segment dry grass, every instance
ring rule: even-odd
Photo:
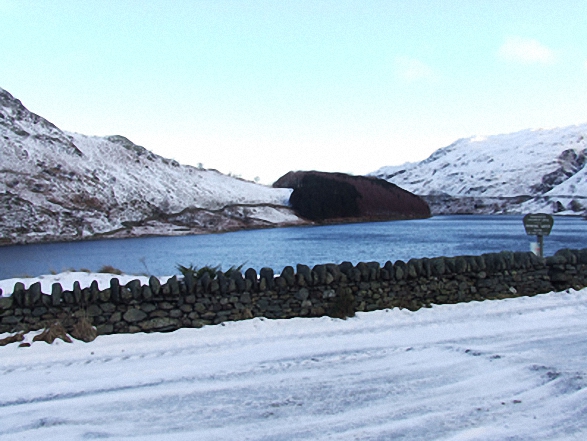
[[[74,325],[71,334],[71,336],[78,340],[86,342],[90,342],[94,340],[97,336],[97,330],[86,317],[81,317]]]
[[[17,334],[0,339],[0,346],[5,346],[12,343],[24,341],[24,337],[23,333],[17,333]]]
[[[71,338],[67,334],[66,330],[60,322],[56,321],[48,326],[39,334],[33,337],[33,342],[38,341],[44,341],[47,343],[51,344],[58,338],[68,343],[72,343]]]
[[[97,271],[100,273],[106,273],[110,274],[121,275],[122,273],[122,271],[110,265],[104,265]]]

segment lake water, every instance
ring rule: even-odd
[[[10,246],[0,248],[0,279],[46,274],[72,269],[98,271],[103,265],[110,265],[129,274],[143,274],[166,275],[178,274],[177,265],[220,265],[223,269],[241,265],[257,269],[268,266],[279,272],[285,265],[329,263],[372,261],[384,262],[423,257],[469,255],[503,251],[528,251],[530,242],[536,239],[525,234],[521,216],[439,216],[423,220],[400,221],[243,231],[222,234],[172,237],[158,237]],[[560,248],[587,248],[587,221],[578,218],[556,217],[552,233],[544,241],[545,255],[551,255]]]

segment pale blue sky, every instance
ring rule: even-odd
[[[462,137],[503,133],[529,128],[564,126],[587,122],[587,1],[472,1],[411,0],[399,1],[165,0],[0,0],[0,86],[22,100],[26,106],[63,129],[91,135],[121,134],[151,150],[184,163],[198,164],[270,183],[289,170],[308,169],[364,174],[383,166],[424,159],[435,150]]]

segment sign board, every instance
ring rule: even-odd
[[[554,219],[551,215],[539,213],[534,214],[528,214],[523,217],[523,222],[527,235],[542,236],[548,236],[552,229],[554,223]]]

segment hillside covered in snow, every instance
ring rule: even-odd
[[[428,158],[420,162],[384,167],[370,174],[389,181],[424,198],[431,207],[433,214],[463,213],[520,214],[535,211],[566,214],[586,214],[587,205],[587,124],[547,130],[527,130],[515,133],[491,136],[484,138],[475,137],[459,140],[449,146],[439,149]]]
[[[45,119],[29,111],[8,92],[0,88],[0,242],[4,244],[103,237],[127,237],[151,234],[166,235],[224,231],[268,226],[297,224],[302,222],[287,206],[291,190],[271,188],[224,175],[216,171],[186,166],[157,155],[121,136],[93,137],[63,131]]]

